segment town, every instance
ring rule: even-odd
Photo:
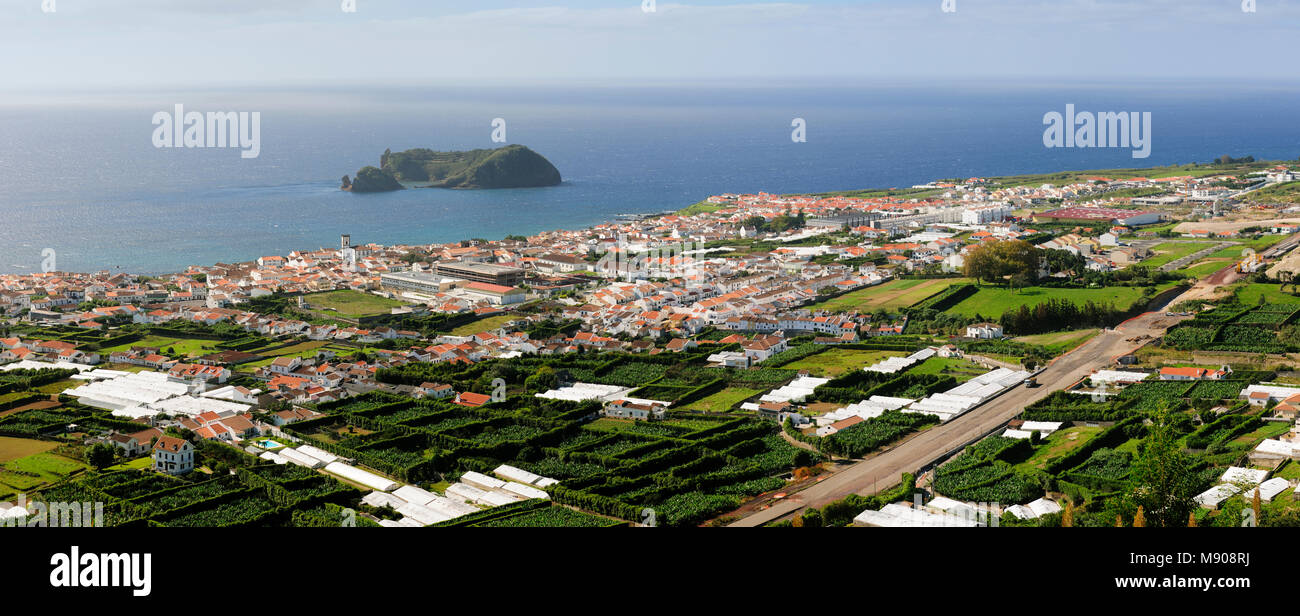
[[[345,233],[335,245],[152,276],[100,271],[0,275],[0,501],[6,525],[60,525],[34,512],[31,502],[102,502],[105,525],[122,526],[1144,526],[1240,526],[1245,510],[1258,525],[1300,525],[1300,393],[1299,164],[1224,158],[1216,163],[1166,168],[942,180],[907,188],[815,195],[719,194],[681,211],[568,230],[427,245],[356,243]],[[1143,489],[1142,459],[1159,455],[1192,477],[1167,503]]]

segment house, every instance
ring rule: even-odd
[[[750,364],[750,358],[744,353],[732,351],[724,351],[707,356],[707,361],[716,367],[731,368],[748,368]]]
[[[763,402],[759,404],[758,417],[774,421],[778,421],[782,414],[789,410],[790,406],[789,402]]]
[[[294,356],[282,356],[274,359],[272,363],[268,366],[269,371],[276,374],[287,375],[293,372],[303,365],[301,358]]]
[[[181,475],[192,471],[194,467],[194,447],[186,440],[165,435],[159,437],[153,448],[153,466],[154,470],[174,475]]]
[[[294,408],[275,412],[272,416],[271,422],[277,427],[296,422],[324,416],[320,413],[299,407],[292,407]]]
[[[786,340],[780,336],[771,335],[767,336],[760,335],[751,340],[742,343],[742,349],[745,354],[752,362],[757,363],[765,360],[778,353],[785,351],[787,348]]]
[[[140,443],[134,436],[115,433],[108,436],[108,442],[113,445],[123,450],[123,456],[130,457],[143,453],[148,450],[148,443]]]
[[[664,419],[667,410],[661,405],[636,403],[621,399],[608,403],[602,410],[602,415],[613,418],[639,420]]]
[[[836,433],[839,431],[862,422],[865,419],[859,415],[854,415],[831,424],[817,429],[816,435],[820,437],[828,436]]]
[[[1286,401],[1300,394],[1300,388],[1268,385],[1251,385],[1240,392],[1239,397],[1244,398],[1253,406],[1266,406],[1271,403]]]
[[[669,341],[665,346],[666,350],[673,352],[681,352],[695,348],[699,345],[696,341],[682,338],[676,338]]]
[[[491,396],[472,392],[461,392],[455,396],[454,403],[459,405],[471,407],[477,407],[491,402]]]
[[[963,353],[959,348],[952,344],[948,344],[938,348],[936,352],[939,357],[944,358],[955,358],[959,359],[963,357]]]
[[[538,257],[535,263],[538,270],[548,271],[553,273],[570,272],[589,268],[583,258],[570,255],[552,253]]]
[[[1300,416],[1300,393],[1287,398],[1274,407],[1273,412],[1274,416],[1282,417],[1290,420],[1294,420]]]
[[[968,338],[986,339],[1003,338],[1003,329],[1000,325],[986,322],[971,325],[967,327],[966,334]]]
[[[1226,366],[1219,370],[1213,370],[1204,368],[1192,367],[1165,367],[1161,368],[1159,375],[1160,380],[1184,381],[1191,380],[1223,380],[1232,370]]]
[[[450,397],[455,395],[455,391],[450,385],[427,382],[421,384],[419,389],[424,396],[439,399]]]

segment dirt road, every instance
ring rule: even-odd
[[[867,495],[896,484],[903,473],[916,471],[1003,425],[1029,405],[1057,390],[1067,388],[1096,370],[1113,365],[1115,358],[1131,352],[1141,344],[1126,341],[1139,336],[1159,336],[1169,327],[1181,321],[1184,317],[1166,317],[1164,312],[1149,312],[1133,319],[1112,330],[1103,332],[1075,350],[1058,358],[1037,376],[1040,387],[1028,389],[1021,385],[949,422],[921,433],[890,450],[846,468],[823,480],[789,496],[779,503],[734,522],[730,526],[758,526],[786,517],[805,507],[819,507],[853,493]]]

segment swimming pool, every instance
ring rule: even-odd
[[[263,449],[272,449],[281,448],[286,446],[274,440],[266,439],[260,439],[262,440],[255,441],[254,445]]]

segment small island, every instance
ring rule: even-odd
[[[432,187],[465,189],[537,187],[561,184],[560,172],[544,157],[523,145],[510,145],[499,148],[454,152],[442,152],[421,148],[396,153],[386,150],[381,157],[379,167],[367,166],[359,170],[353,179],[343,175],[341,189],[353,192],[383,192],[404,189],[406,184],[415,184],[419,187]]]

